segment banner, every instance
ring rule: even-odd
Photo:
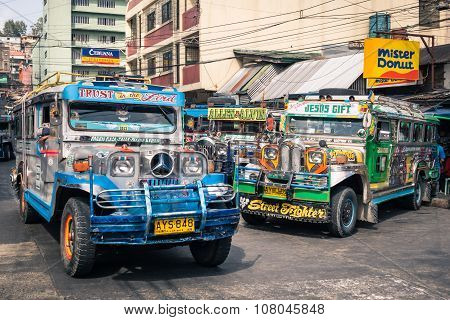
[[[267,109],[263,108],[237,108],[227,107],[223,108],[213,107],[208,109],[208,120],[217,120],[240,121],[266,121],[267,113]]]
[[[102,49],[86,48],[82,48],[81,56],[81,60],[82,64],[93,64],[114,65],[120,65],[120,51],[113,49]]]
[[[367,87],[368,89],[372,88],[376,88],[397,87],[402,86],[417,85],[418,81],[413,80],[395,79],[367,79]]]
[[[402,79],[409,80],[418,80],[419,78],[420,47],[419,42],[415,41],[386,39],[382,38],[371,38],[364,41],[364,78]]]

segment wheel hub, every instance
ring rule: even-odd
[[[354,211],[354,207],[353,203],[350,199],[346,199],[342,207],[342,215],[341,213],[342,221],[343,225],[347,227],[348,226],[350,225],[353,219]]]

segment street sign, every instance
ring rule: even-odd
[[[419,78],[419,60],[420,47],[419,42],[415,41],[399,40],[379,38],[372,38],[364,40],[364,78],[418,80]]]
[[[86,48],[82,48],[81,56],[81,60],[82,64],[91,64],[114,65],[120,65],[120,51],[115,49],[106,49]]]

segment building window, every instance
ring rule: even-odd
[[[47,51],[45,51],[44,56],[46,59],[47,57]]]
[[[72,34],[72,41],[81,42],[89,42],[89,35],[87,34],[83,34],[76,33]]]
[[[154,57],[147,59],[148,67],[148,76],[152,76],[156,74],[156,58]]]
[[[155,13],[154,11],[147,15],[147,31],[150,31],[155,28],[156,21],[155,20]]]
[[[44,39],[47,40],[47,33],[44,34]]]
[[[195,64],[199,62],[199,47],[197,46],[187,46],[185,49],[186,56],[185,54],[186,65],[187,64]]]
[[[89,6],[89,0],[72,0],[72,4],[78,6]]]
[[[47,13],[44,17],[44,23],[47,23]]]
[[[47,3],[47,0],[44,0],[43,3],[44,7]]]
[[[172,50],[163,53],[163,71],[170,71],[172,66]]]
[[[48,73],[48,70],[46,68],[44,71],[44,72],[45,77]]]
[[[109,8],[115,8],[115,0],[98,0],[97,3],[98,7]]]
[[[85,24],[89,24],[89,17],[87,16],[72,16],[72,23]]]
[[[162,5],[162,23],[164,23],[170,20],[171,20],[171,14],[172,16],[171,10],[172,12],[172,6],[170,1]]]
[[[440,26],[439,19],[440,17],[438,9],[437,10],[439,0],[419,0],[419,25],[425,27],[435,28]]]
[[[105,76],[109,76],[114,75],[114,72],[107,70],[99,70],[98,73],[98,75]]]
[[[115,36],[99,35],[98,38],[98,42],[103,43],[114,43],[116,42],[116,38]]]
[[[115,21],[117,21],[113,18],[98,18],[98,25],[113,26],[115,26]]]
[[[73,50],[72,51],[72,59],[75,60],[81,59],[81,51],[79,49],[75,49]]]
[[[82,76],[87,76],[89,75],[89,71],[87,70],[74,70],[74,73],[79,75]]]

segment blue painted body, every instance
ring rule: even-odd
[[[155,244],[178,244],[187,243],[197,240],[213,240],[231,236],[235,234],[239,220],[239,211],[236,198],[232,198],[229,202],[218,205],[212,202],[216,200],[215,195],[209,192],[210,188],[226,182],[225,174],[207,174],[200,180],[187,185],[180,185],[177,179],[167,179],[163,182],[159,179],[153,179],[146,181],[141,181],[143,186],[136,189],[119,189],[113,181],[107,176],[93,173],[92,169],[87,173],[57,172],[54,178],[52,199],[50,203],[43,201],[38,194],[29,189],[25,190],[25,199],[46,221],[50,221],[56,216],[57,192],[61,188],[65,188],[64,192],[68,192],[72,189],[77,191],[82,190],[89,198],[91,225],[91,238],[94,243],[101,244],[123,244],[132,245]],[[71,101],[83,101],[142,104],[148,104],[148,102],[125,98],[118,100],[115,96],[110,98],[92,98],[80,97],[80,88],[111,91],[113,96],[117,92],[130,92],[148,95],[155,94],[176,97],[170,101],[150,102],[159,105],[168,105],[182,108],[184,101],[184,95],[176,91],[162,91],[164,87],[147,86],[148,90],[111,87],[99,85],[91,86],[80,84],[68,85],[62,90],[62,98]],[[155,219],[168,219],[182,217],[192,217],[195,221],[195,233],[166,236],[154,236],[153,226]],[[98,205],[107,200],[108,204],[113,208],[103,209]]]

